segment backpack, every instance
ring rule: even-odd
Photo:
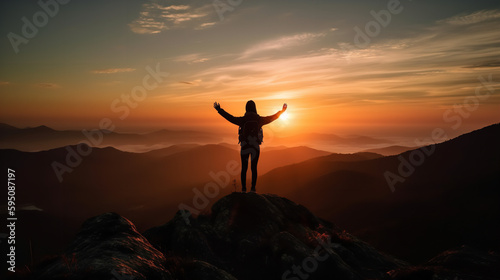
[[[258,121],[253,120],[249,120],[244,123],[242,127],[239,127],[239,132],[238,130],[239,138],[239,143],[249,144],[252,145],[256,144],[260,145],[263,141],[263,131],[261,126],[260,128]]]

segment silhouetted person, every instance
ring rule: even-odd
[[[265,117],[262,117],[257,114],[256,106],[254,101],[251,100],[246,103],[246,112],[244,116],[240,117],[234,117],[221,108],[219,103],[215,102],[214,107],[218,112],[222,116],[227,120],[232,123],[239,126],[239,143],[241,147],[240,153],[242,165],[241,176],[242,192],[246,192],[246,175],[248,167],[248,160],[251,155],[252,186],[250,191],[255,192],[255,188],[257,180],[257,166],[260,153],[260,145],[262,142],[263,137],[262,130],[262,126],[270,123],[278,118],[287,108],[286,102],[283,106],[282,110],[273,115]]]

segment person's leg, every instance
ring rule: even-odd
[[[254,149],[254,152],[252,153],[251,162],[252,180],[252,184],[251,191],[255,192],[255,190],[257,179],[257,174],[258,176],[257,170],[257,166],[260,154],[260,148]]]
[[[241,176],[242,192],[246,192],[246,175],[248,167],[248,161],[250,154],[247,150],[242,147],[240,152],[241,160],[241,168],[242,166],[241,172]]]

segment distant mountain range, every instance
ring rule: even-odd
[[[47,150],[69,145],[75,145],[83,141],[91,146],[104,147],[112,146],[121,150],[140,152],[155,150],[173,145],[197,144],[201,145],[222,143],[227,138],[234,138],[234,146],[237,146],[237,135],[222,135],[211,132],[184,130],[170,130],[164,129],[148,133],[139,134],[135,133],[123,133],[106,130],[55,130],[46,126],[41,126],[29,128],[20,128],[0,123],[0,149],[15,149],[23,151],[38,151]],[[290,147],[303,145],[321,150],[338,151],[348,150],[359,151],[374,147],[384,147],[394,145],[393,141],[364,136],[340,136],[332,134],[310,133],[284,137],[267,134],[269,129],[265,128],[264,146],[269,148],[282,146]]]
[[[299,142],[304,143],[312,142],[327,143],[334,145],[355,145],[378,144],[389,144],[393,142],[386,139],[381,139],[365,136],[354,135],[342,137],[334,134],[310,133],[305,133],[297,135],[285,137],[277,137],[272,140],[282,144]]]
[[[115,146],[115,147],[135,145],[149,146],[160,145],[166,146],[170,145],[192,143],[218,143],[224,141],[222,136],[207,132],[183,130],[170,130],[164,129],[144,134],[124,133],[120,133],[107,130],[90,130],[86,131],[70,130],[59,131],[45,126],[41,126],[30,128],[18,128],[5,124],[0,124],[0,149],[15,149],[25,151],[38,151],[52,149],[69,145],[75,145],[83,141],[92,146],[96,146],[93,141],[98,144],[97,147]]]
[[[494,249],[499,247],[498,236],[500,232],[499,186],[500,182],[500,125],[496,124],[461,136],[443,143],[405,152],[395,156],[384,156],[374,153],[334,154],[305,147],[288,148],[279,146],[263,148],[259,165],[259,177],[257,191],[261,193],[272,193],[289,198],[304,205],[321,218],[333,221],[381,250],[416,263],[426,260],[442,251],[464,244]],[[0,149],[1,169],[14,168],[18,174],[16,198],[27,209],[40,209],[44,210],[19,211],[19,215],[27,222],[19,232],[20,247],[19,261],[29,262],[29,239],[35,259],[54,251],[77,230],[77,225],[90,216],[113,211],[129,218],[142,230],[164,222],[164,217],[173,216],[181,203],[192,206],[196,191],[203,192],[205,184],[216,181],[212,175],[227,171],[229,163],[235,163],[238,170],[240,160],[237,146],[225,144],[215,145],[182,144],[144,153],[124,152],[111,147],[94,149],[63,175],[63,181],[59,182],[53,168],[53,162],[67,164],[69,150],[77,150],[77,146],[66,146],[41,152],[24,152],[12,149]],[[229,176],[228,186],[219,189],[219,194],[208,199],[209,204],[199,212],[209,213],[210,206],[221,197],[230,193],[240,188],[239,174]],[[403,181],[395,183],[393,193],[384,175],[388,172],[402,177]],[[50,229],[38,230],[44,224],[56,226],[61,223],[68,224],[54,235]],[[418,162],[411,173],[408,166],[400,167],[403,161]],[[426,151],[434,151],[420,159],[418,155]],[[32,130],[50,131],[45,127],[39,127]],[[2,126],[2,131],[18,129]]]

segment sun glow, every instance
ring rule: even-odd
[[[285,113],[281,114],[280,119],[284,121],[289,121],[290,117],[290,114],[287,112],[283,112]]]

